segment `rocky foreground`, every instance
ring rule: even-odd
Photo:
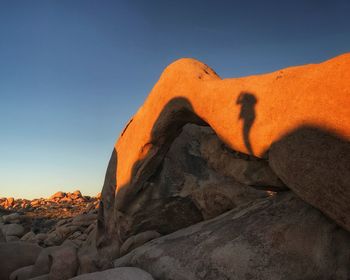
[[[79,245],[85,241],[89,233],[95,228],[96,224],[97,211],[99,203],[100,195],[95,197],[83,196],[79,190],[72,193],[58,192],[46,199],[44,198],[29,200],[25,199],[3,198],[0,199],[0,235],[3,241],[9,242],[18,241],[24,241],[34,243],[44,247],[55,246],[63,244],[67,240]]]
[[[206,280],[229,279],[293,280],[297,279],[350,280],[350,105],[350,53],[319,64],[289,68],[263,75],[221,80],[214,71],[204,64],[192,59],[181,59],[167,68],[143,105],[126,126],[115,145],[108,166],[100,199],[84,197],[78,191],[71,194],[58,193],[48,200],[31,201],[7,199],[1,202],[7,213],[2,218],[0,234],[0,279],[23,280],[93,280],[97,279],[124,280]]]

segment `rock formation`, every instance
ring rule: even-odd
[[[0,240],[8,241],[23,241],[35,243],[44,247],[61,245],[66,240],[71,240],[76,243],[80,244],[85,241],[90,233],[94,228],[96,223],[97,211],[99,199],[95,197],[84,196],[78,191],[71,193],[58,192],[47,199],[42,198],[30,200],[22,199],[10,199],[11,205],[8,204],[9,198],[0,199],[0,209],[5,212],[0,215]]]
[[[32,201],[9,198],[0,200],[5,212],[0,227],[0,252],[8,252],[13,244],[23,255],[11,251],[13,263],[9,264],[3,254],[0,272],[7,279],[50,279],[65,280],[77,275],[76,279],[149,279],[189,280],[204,279],[350,279],[350,269],[350,53],[319,64],[293,67],[267,74],[234,79],[222,79],[207,66],[193,59],[181,59],[168,66],[143,105],[128,123],[115,144],[107,169],[101,197],[97,198],[83,197],[79,191],[72,193],[58,192],[49,198]],[[32,221],[33,215],[48,215],[47,219]],[[28,254],[28,246],[34,246],[34,251]]]
[[[350,128],[350,107],[343,104],[350,104],[350,54],[346,54],[319,64],[287,68],[273,73],[242,78],[221,80],[212,69],[202,63],[192,59],[181,59],[168,66],[142,106],[129,122],[116,143],[108,168],[102,194],[102,201],[99,213],[97,246],[102,254],[117,257],[122,243],[128,238],[128,231],[135,233],[136,228],[130,225],[130,221],[136,219],[138,211],[143,211],[145,203],[139,201],[144,194],[154,192],[153,180],[166,160],[171,145],[180,134],[185,124],[190,123],[211,127],[218,137],[228,149],[249,155],[257,160],[264,160],[285,185],[305,201],[317,208],[345,229],[350,231],[350,173],[350,155],[349,150]],[[181,212],[188,212],[193,222],[200,219],[185,201],[172,202],[188,209]],[[283,184],[277,184],[266,190],[283,190]],[[159,213],[158,209],[165,209],[152,203],[153,213]],[[221,172],[231,172],[229,168],[222,168]],[[225,173],[225,177],[236,178],[231,174]],[[149,229],[142,227],[138,231]]]

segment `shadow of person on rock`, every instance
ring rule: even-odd
[[[256,115],[255,112],[255,106],[257,102],[256,98],[253,94],[245,92],[242,92],[238,97],[236,101],[236,104],[241,106],[240,114],[239,115],[238,119],[242,119],[243,123],[243,137],[244,143],[249,153],[249,154],[253,155],[253,152],[249,137],[249,134],[252,126],[255,120]]]

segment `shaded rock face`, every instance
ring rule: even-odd
[[[273,144],[269,152],[269,158],[271,167],[286,184],[291,189],[304,200],[320,210],[343,227],[350,231],[350,221],[349,217],[350,211],[350,146],[349,142],[336,136],[333,132],[313,127],[305,126],[287,135],[277,142]]]
[[[10,242],[6,243],[0,243],[0,279],[8,280],[11,273],[18,269],[26,266],[33,265],[36,259],[42,250],[42,248],[34,244],[29,243],[17,242]]]
[[[284,189],[284,185],[271,170],[265,161],[259,159],[230,152],[218,138],[210,127],[202,127],[191,124],[184,126],[182,133],[174,140],[162,163],[153,175],[144,184],[142,189],[129,206],[124,208],[118,226],[121,240],[125,240],[131,236],[145,231],[154,230],[162,234],[167,234],[209,218],[215,217],[224,212],[262,197],[267,197],[267,191],[257,190],[247,185],[249,183],[254,186],[276,189]],[[219,168],[226,163],[236,167],[232,170]]]
[[[207,144],[207,155],[202,148],[200,158],[189,152],[182,162],[190,161],[195,162],[196,169],[183,169],[188,173],[200,179],[201,189],[213,177],[206,178],[208,171],[202,172],[202,157],[209,169],[220,170],[219,174],[243,184],[262,188],[273,187],[279,190],[282,184],[274,174],[274,167],[278,171],[287,187],[291,186],[302,199],[319,209],[347,230],[350,213],[345,203],[336,204],[336,201],[349,201],[350,195],[343,186],[331,194],[337,198],[331,201],[318,195],[319,202],[307,195],[309,187],[306,180],[299,179],[295,173],[293,176],[281,174],[288,172],[288,165],[284,158],[294,158],[299,164],[298,170],[303,169],[306,162],[302,160],[303,150],[295,141],[291,149],[283,139],[287,134],[300,130],[306,124],[313,128],[319,127],[325,134],[332,130],[332,135],[345,141],[348,146],[350,138],[349,106],[350,88],[348,81],[350,79],[350,54],[346,54],[319,64],[288,68],[272,73],[235,79],[222,79],[206,65],[193,59],[180,59],[167,67],[154,87],[143,105],[126,126],[115,145],[113,165],[109,166],[102,194],[102,206],[100,211],[98,233],[98,249],[107,248],[113,243],[113,251],[110,255],[117,255],[123,242],[131,235],[146,230],[156,230],[152,218],[141,226],[139,222],[147,220],[147,206],[154,212],[158,210],[156,204],[167,205],[160,200],[172,198],[177,186],[183,186],[175,203],[186,206],[187,211],[194,213],[194,208],[188,206],[193,202],[204,219],[212,217],[221,212],[220,208],[230,209],[232,205],[226,190],[220,190],[216,200],[211,199],[217,195],[209,193],[216,187],[208,187],[207,192],[197,193],[190,191],[186,196],[182,190],[187,189],[186,184],[191,176],[170,176],[165,167],[173,142],[180,134],[184,125],[189,123],[211,127],[222,141],[232,150],[269,161],[270,148],[274,145],[287,152],[280,157],[271,152],[273,158],[269,168],[262,168],[258,160],[256,165],[250,163],[248,168],[243,161],[226,160],[227,154],[220,157],[212,156],[210,152],[218,146]],[[313,179],[314,186],[331,176],[331,168],[322,168],[316,163],[309,168],[311,174],[321,174]],[[159,187],[164,176],[170,184],[170,190],[166,189],[167,194],[159,196]],[[156,214],[159,221],[166,221],[168,212]],[[189,215],[189,220],[196,223],[198,216]],[[214,178],[221,189],[226,184]],[[212,201],[219,201],[220,206],[211,206]],[[332,164],[332,160],[327,160],[326,166]],[[343,178],[349,179],[348,174],[342,174]],[[318,192],[316,187],[310,192]],[[145,201],[152,201],[149,206]]]
[[[239,209],[232,210],[214,219],[200,223],[166,236],[154,240],[136,249],[115,261],[115,266],[137,266],[149,272],[157,279],[181,280],[208,279],[344,279],[348,279],[350,275],[350,234],[343,230],[317,210],[305,203],[290,192],[253,202]]]

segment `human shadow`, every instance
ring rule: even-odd
[[[257,99],[253,94],[246,92],[242,92],[238,97],[236,101],[236,104],[241,106],[240,114],[239,115],[238,119],[242,119],[243,123],[243,140],[247,150],[248,150],[249,154],[253,155],[253,151],[252,146],[250,140],[249,134],[256,117],[255,108],[256,102],[257,104]]]

